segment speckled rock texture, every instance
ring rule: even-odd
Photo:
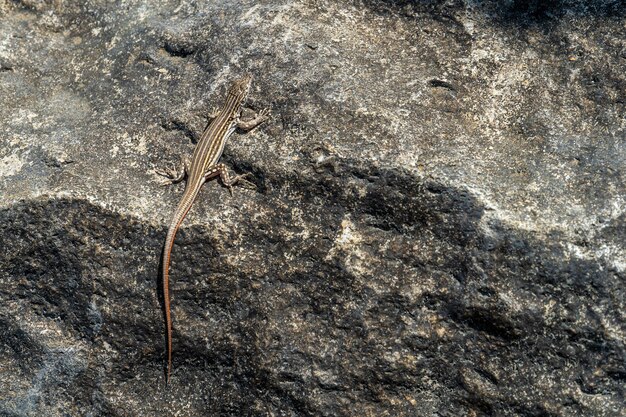
[[[617,416],[626,415],[626,299],[626,9],[621,1],[388,1],[376,0],[72,1],[0,0],[0,416],[17,416]],[[236,173],[250,172],[257,189],[236,188],[233,198],[216,180],[205,185],[177,237],[171,270],[174,329],[174,371],[170,385],[164,385],[165,331],[158,264],[168,221],[185,185],[163,186],[153,170],[176,163],[192,149],[230,82],[245,72],[255,77],[247,109],[271,108],[272,120],[249,134],[234,134],[222,159]]]

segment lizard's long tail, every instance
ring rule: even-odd
[[[192,205],[199,191],[201,184],[193,188],[189,183],[174,213],[168,229],[163,251],[162,266],[162,278],[164,301],[166,325],[167,349],[167,364],[166,383],[169,383],[172,365],[172,325],[170,307],[169,282],[169,268],[173,246],[176,234],[181,224]]]

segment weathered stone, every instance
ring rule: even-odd
[[[623,8],[615,1],[483,2],[351,1],[239,1],[48,2],[0,0],[0,416],[303,415],[350,416],[624,416],[625,304],[626,31]],[[272,120],[249,135],[233,135],[222,159],[237,172],[251,172],[257,189],[236,188],[234,198],[216,182],[205,185],[177,238],[170,270],[174,327],[174,371],[170,386],[164,386],[164,326],[158,262],[169,218],[185,186],[162,187],[153,171],[191,152],[212,108],[220,105],[227,85],[245,71],[255,75],[249,108],[272,107]]]

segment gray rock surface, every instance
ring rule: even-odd
[[[626,231],[626,29],[623,3],[616,1],[288,1],[70,1],[0,0],[0,409],[1,416],[322,416],[624,416]],[[227,84],[246,71],[255,77],[249,108],[272,107],[272,121],[250,134],[233,136],[222,159],[237,172],[252,172],[257,190],[237,189],[233,198],[217,182],[207,183],[178,236],[171,269],[174,328],[174,372],[171,385],[164,386],[164,323],[158,269],[166,225],[185,185],[162,187],[153,171],[190,153],[211,109],[220,104]]]

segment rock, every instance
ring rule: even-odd
[[[486,2],[287,1],[41,2],[23,0],[0,3],[0,140],[0,416],[186,415],[355,416],[624,416],[626,228],[624,199],[626,71],[624,12],[614,1]],[[154,170],[188,155],[232,79],[246,72],[255,75],[248,108],[272,107],[272,120],[248,135],[233,135],[222,159],[236,172],[251,172],[256,191],[237,187],[233,198],[217,181],[206,184],[176,239],[171,270],[174,372],[169,386],[164,385],[165,345],[159,260],[169,218],[185,186],[162,187]]]

